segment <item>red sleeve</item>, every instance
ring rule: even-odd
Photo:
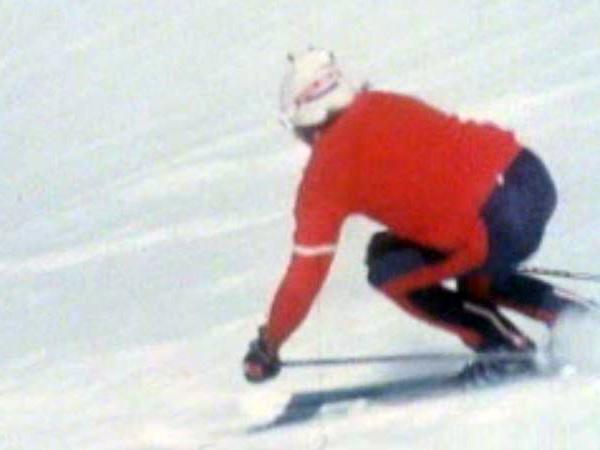
[[[307,315],[326,277],[333,258],[331,254],[312,257],[293,255],[286,274],[277,291],[272,304],[266,330],[268,340],[277,350],[300,325]]]
[[[465,273],[481,265],[487,257],[488,249],[487,233],[483,221],[479,220],[472,232],[469,239],[462,248],[440,263],[423,267],[401,277],[393,279],[382,286],[382,290],[388,295],[393,298],[401,297],[416,290],[436,285],[446,279],[452,278]]]
[[[296,225],[294,236],[294,250],[285,275],[274,297],[266,327],[267,339],[277,350],[300,325],[307,315],[325,280],[332,261],[342,224],[347,214],[340,193],[344,188],[344,182],[334,173],[328,174],[319,166],[312,164],[307,170],[299,190],[295,211]]]

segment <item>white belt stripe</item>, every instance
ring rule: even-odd
[[[336,245],[330,244],[325,244],[327,245],[311,246],[295,245],[293,250],[295,254],[301,256],[310,257],[331,254],[335,253]]]
[[[517,342],[521,340],[520,336],[514,333],[502,323],[500,319],[491,311],[485,308],[477,306],[471,303],[465,302],[464,304],[464,308],[469,311],[480,316],[487,318],[498,330],[502,334],[508,338],[513,342]]]

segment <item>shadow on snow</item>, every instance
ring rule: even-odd
[[[264,432],[278,427],[301,423],[316,417],[324,408],[330,408],[334,411],[339,407],[338,413],[342,414],[349,409],[345,403],[364,400],[370,402],[400,404],[446,394],[461,392],[462,385],[456,376],[449,374],[443,375],[429,375],[420,377],[368,384],[345,388],[309,391],[297,393],[292,396],[283,410],[275,419],[270,422],[252,427],[247,431],[251,433]]]

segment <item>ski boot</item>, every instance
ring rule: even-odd
[[[537,365],[534,345],[530,344],[525,349],[519,349],[500,347],[479,352],[475,360],[469,363],[459,372],[458,376],[459,380],[467,386],[493,386],[535,375],[539,373],[539,369]]]

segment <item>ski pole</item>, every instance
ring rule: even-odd
[[[396,362],[431,361],[440,360],[448,361],[449,360],[463,360],[468,359],[470,355],[463,353],[417,353],[413,354],[396,354],[368,356],[357,356],[339,357],[304,359],[300,359],[283,361],[282,365],[286,367],[326,366],[355,365],[374,364]]]
[[[389,363],[407,363],[424,362],[422,361],[443,363],[454,362],[467,362],[473,360],[520,360],[529,358],[535,353],[529,352],[510,353],[502,352],[495,352],[483,354],[473,354],[462,352],[432,352],[428,353],[415,353],[411,354],[407,353],[369,356],[356,356],[306,359],[295,359],[282,361],[281,365],[284,367],[321,367],[325,366],[330,367],[335,366],[380,364]]]
[[[520,272],[526,274],[539,275],[546,276],[569,279],[580,281],[586,281],[600,283],[600,274],[596,274],[583,272],[574,272],[566,270],[552,269],[537,267],[526,266],[519,269]]]

